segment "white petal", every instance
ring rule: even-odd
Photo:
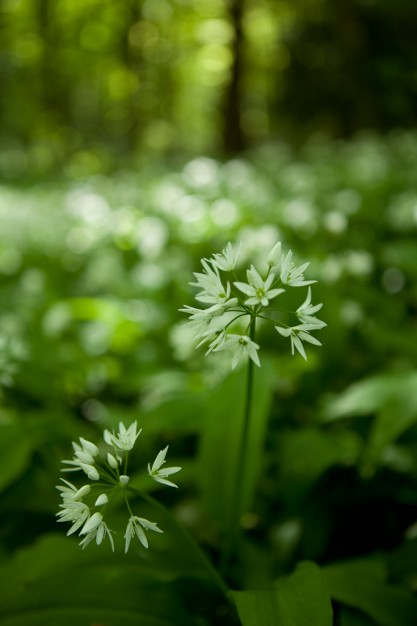
[[[241,291],[246,295],[251,296],[253,296],[256,292],[256,291],[253,286],[246,284],[248,283],[238,282],[234,282],[233,284]]]
[[[99,525],[102,521],[102,514],[98,512],[95,512],[87,521],[80,532],[80,535],[89,533],[95,530]]]
[[[165,459],[169,446],[166,446],[166,448],[160,451],[157,456],[152,466],[152,472],[153,472],[159,469],[165,461]]]

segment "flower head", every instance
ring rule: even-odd
[[[135,534],[144,546],[149,547],[145,531],[162,532],[156,524],[133,514],[128,499],[130,477],[125,473],[121,474],[120,465],[126,473],[129,451],[133,448],[140,433],[135,422],[127,428],[121,421],[117,433],[105,429],[101,447],[80,438],[80,443],[73,443],[74,457],[62,463],[70,466],[69,471],[83,470],[94,483],[78,487],[69,481],[61,479],[62,484],[56,485],[62,500],[57,514],[58,522],[66,522],[71,524],[67,534],[71,535],[77,532],[81,538],[80,546],[84,549],[94,540],[99,546],[107,537],[114,551],[113,532],[106,523],[107,512],[117,494],[124,498],[129,515],[129,520],[125,535],[125,550],[127,551],[131,538]],[[154,480],[165,485],[176,487],[177,486],[166,478],[176,472],[180,471],[180,467],[163,468],[168,447],[159,452],[152,466],[148,465],[148,471]],[[105,452],[104,444],[111,445],[114,453]],[[100,448],[104,453],[100,456]],[[68,471],[67,467],[62,471]]]
[[[290,337],[292,354],[296,350],[305,358],[302,340],[317,345],[322,345],[308,332],[319,330],[327,325],[313,315],[322,308],[322,304],[312,306],[310,285],[317,281],[305,279],[304,273],[309,266],[308,262],[298,266],[294,264],[292,250],[283,255],[281,242],[277,242],[268,254],[266,259],[267,271],[262,271],[252,264],[246,272],[246,280],[236,280],[236,265],[241,246],[236,249],[229,242],[221,254],[215,254],[209,259],[202,259],[203,272],[193,274],[197,280],[193,285],[201,289],[196,296],[197,301],[210,305],[206,308],[184,307],[179,310],[189,315],[188,322],[194,333],[197,347],[206,346],[206,354],[230,351],[232,355],[232,368],[236,367],[240,360],[245,357],[260,365],[259,354],[259,346],[255,341],[256,323],[259,317],[274,324],[282,335]],[[292,325],[285,320],[289,313],[288,307],[280,309],[280,303],[285,292],[290,288],[308,286],[307,296],[303,304],[294,312],[290,313],[296,317],[298,324]]]

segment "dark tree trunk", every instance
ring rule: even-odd
[[[246,146],[244,135],[240,123],[242,92],[243,41],[242,19],[243,17],[243,0],[229,0],[229,10],[230,20],[234,31],[233,54],[233,62],[230,81],[226,90],[223,105],[223,144],[226,154],[231,154],[242,151]]]

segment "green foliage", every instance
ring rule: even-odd
[[[177,581],[187,573],[185,559],[179,562],[175,572],[165,567],[150,569],[145,560],[127,555],[103,554],[98,548],[83,552],[79,549],[75,542],[67,538],[52,535],[44,537],[37,545],[20,552],[12,562],[7,562],[1,567],[2,594],[0,604],[0,623],[9,625],[32,624],[59,624],[63,626],[76,623],[83,624],[102,622],[111,625],[147,623],[151,626],[166,626],[176,624],[196,624],[186,607]],[[202,606],[209,602],[210,592],[200,588]]]
[[[106,621],[127,602],[136,620],[145,606],[156,619],[168,621],[155,597],[174,607],[184,624],[205,618],[207,623],[233,623],[233,613],[217,584],[182,537],[167,522],[154,550],[125,560],[86,549],[68,570],[65,551],[72,539],[48,537],[58,529],[55,520],[60,459],[70,456],[70,442],[80,436],[93,440],[103,428],[113,428],[120,419],[143,426],[140,457],[132,455],[132,486],[148,493],[159,488],[142,477],[143,464],[169,443],[170,463],[183,467],[178,490],[156,494],[217,565],[221,538],[229,511],[245,373],[244,366],[232,375],[221,353],[205,357],[195,346],[177,309],[192,300],[189,283],[200,262],[230,240],[242,240],[255,260],[280,238],[298,261],[311,260],[311,276],[317,276],[316,299],[323,304],[322,348],[310,347],[307,363],[290,353],[285,339],[259,326],[262,368],[257,371],[251,451],[244,487],[243,536],[236,564],[247,601],[242,611],[256,610],[259,599],[269,598],[270,582],[293,571],[298,561],[317,561],[322,569],[335,607],[334,626],[410,625],[416,622],[414,597],[417,558],[415,537],[417,480],[416,311],[417,258],[415,254],[417,137],[412,133],[396,133],[384,138],[368,135],[349,143],[310,142],[296,158],[285,145],[259,150],[248,157],[221,162],[201,156],[171,170],[151,165],[77,182],[51,180],[29,188],[6,186],[0,187],[0,488],[0,584],[7,592],[2,609],[5,623],[23,622],[29,611],[40,610],[41,600],[60,585],[55,610],[68,608],[73,573],[94,556],[91,572],[107,591],[114,572],[120,603],[106,598],[108,615],[89,616],[90,621]],[[25,604],[20,601],[27,574],[41,562],[46,564]],[[79,583],[73,607],[87,610],[90,606]],[[120,580],[123,564],[136,578],[123,593]],[[62,573],[51,559],[62,545]],[[295,308],[305,300],[303,289],[293,295]],[[318,580],[310,567],[305,584]],[[50,623],[69,619],[56,613]],[[99,598],[98,581],[91,598]]]
[[[7,423],[0,426],[1,432],[0,447],[0,451],[3,467],[0,477],[0,489],[4,489],[11,484],[20,476],[30,463],[31,443],[22,425],[18,423]]]
[[[362,560],[330,565],[323,570],[332,598],[350,606],[361,610],[373,620],[379,626],[405,626],[414,624],[417,618],[417,601],[414,595],[403,588],[387,583],[387,571],[383,561],[377,558],[370,560]]]
[[[319,568],[314,563],[304,562],[299,564],[295,572],[289,576],[276,582],[274,590],[268,591],[244,591],[231,593],[236,603],[243,626],[256,626],[261,623],[267,626],[302,626],[307,623],[313,626],[332,626],[332,610],[329,593],[323,581]]]

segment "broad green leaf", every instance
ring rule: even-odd
[[[9,626],[22,626],[42,624],[54,626],[58,624],[64,626],[100,624],[111,626],[146,624],[152,626],[191,625],[195,623],[186,606],[175,576],[159,577],[147,564],[146,560],[135,554],[111,553],[93,544],[84,552],[71,539],[52,536],[45,538],[38,544],[19,553],[15,559],[0,568],[0,582],[2,590],[0,601],[0,623]],[[200,589],[196,582],[195,593]]]
[[[245,400],[246,382],[245,370],[241,369],[228,377],[220,388],[212,396],[207,408],[207,417],[199,452],[199,478],[204,502],[207,508],[221,525],[227,527],[230,518],[236,477],[238,454],[241,440]],[[262,463],[264,443],[270,404],[272,396],[274,375],[272,365],[265,357],[261,368],[255,368],[253,400],[246,459],[245,477],[240,477],[244,483],[243,499],[240,505],[242,513],[248,506],[252,498]]]
[[[327,582],[332,598],[337,601],[360,610],[368,616],[379,626],[414,626],[417,622],[417,598],[403,587],[387,584],[385,580],[387,575],[385,564],[379,559],[371,559],[367,560],[358,560],[331,565],[323,568],[323,573]]]
[[[2,490],[20,476],[26,468],[30,460],[31,450],[32,447],[28,436],[24,429],[23,425],[17,422],[0,424],[0,490]]]
[[[254,590],[252,591],[240,591],[232,592],[232,596],[235,601],[240,619],[243,626],[258,626],[260,623],[263,626],[281,626],[275,591],[271,590]]]
[[[274,589],[269,591],[261,590],[232,592],[243,626],[307,626],[332,626],[332,610],[330,597],[319,568],[313,562],[301,562],[294,573],[277,581]]]

